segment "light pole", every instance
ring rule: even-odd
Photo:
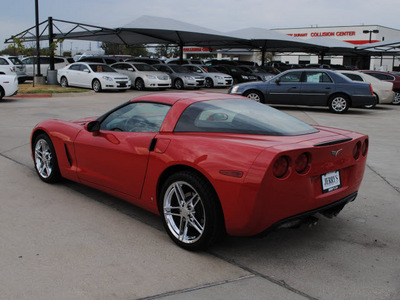
[[[372,35],[372,33],[379,33],[379,30],[363,30],[364,35],[365,34],[368,34],[369,32],[369,43],[371,43]]]

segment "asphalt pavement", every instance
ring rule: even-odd
[[[35,124],[44,119],[53,118],[69,120],[98,115],[134,97],[152,92],[131,91],[123,92],[90,93],[43,98],[24,98],[16,96],[2,99],[0,106],[0,299],[77,299],[81,300],[92,299],[293,299],[400,299],[400,106],[380,105],[374,110],[351,109],[344,115],[332,114],[324,107],[277,107],[282,110],[309,123],[358,131],[370,135],[370,145],[366,170],[357,200],[351,203],[334,219],[321,218],[317,226],[275,231],[262,239],[229,237],[206,252],[193,253],[181,249],[172,242],[164,231],[159,217],[109,195],[67,180],[53,185],[45,184],[36,176],[30,154],[30,133]],[[225,88],[212,91],[226,92]]]

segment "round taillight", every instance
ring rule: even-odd
[[[363,156],[366,156],[368,149],[369,143],[368,139],[366,139],[363,144],[362,147],[361,152]]]
[[[359,141],[354,147],[353,151],[353,155],[354,159],[358,160],[357,159],[359,158],[361,150],[361,142]]]
[[[284,177],[287,173],[289,169],[289,158],[286,156],[280,156],[275,162],[273,166],[273,173],[275,177],[280,178]]]
[[[299,155],[295,161],[294,165],[296,172],[300,174],[304,173],[309,169],[310,159],[310,155],[307,153],[303,153]]]

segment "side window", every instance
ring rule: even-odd
[[[43,64],[50,64],[50,60],[49,57],[41,57],[40,59],[40,63]]]
[[[290,72],[281,76],[280,78],[280,82],[300,82],[301,77],[302,73],[302,71],[296,71],[294,72]]]
[[[316,71],[312,72],[305,72],[305,75],[304,82],[311,83],[331,83],[332,81],[328,74],[324,72],[321,72]]]
[[[1,58],[0,59],[0,65],[8,65],[8,63],[5,59]]]
[[[104,119],[101,125],[101,130],[132,132],[158,132],[160,129],[165,117],[171,107],[168,105],[156,103],[130,103],[120,108],[112,113]]]
[[[79,71],[81,66],[83,66],[81,64],[77,64],[75,65],[71,65],[69,69],[71,69],[69,70]]]
[[[64,63],[64,59],[58,58],[54,58],[54,63],[57,63],[55,64],[60,63]]]
[[[359,75],[351,73],[341,73],[344,75],[349,78],[353,81],[357,81],[364,82],[363,78]]]
[[[123,64],[116,64],[112,66],[114,69],[120,70],[124,70],[125,69]]]
[[[116,60],[112,59],[110,59],[106,58],[105,60],[106,64],[112,64],[118,62]]]

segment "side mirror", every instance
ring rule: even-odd
[[[85,128],[88,132],[97,133],[100,131],[100,122],[96,120],[90,122],[85,125]]]
[[[134,72],[134,69],[133,68],[129,68],[126,70]]]
[[[90,73],[90,70],[88,69],[84,69],[83,72]]]
[[[275,81],[277,85],[280,85],[280,78],[277,78]]]

